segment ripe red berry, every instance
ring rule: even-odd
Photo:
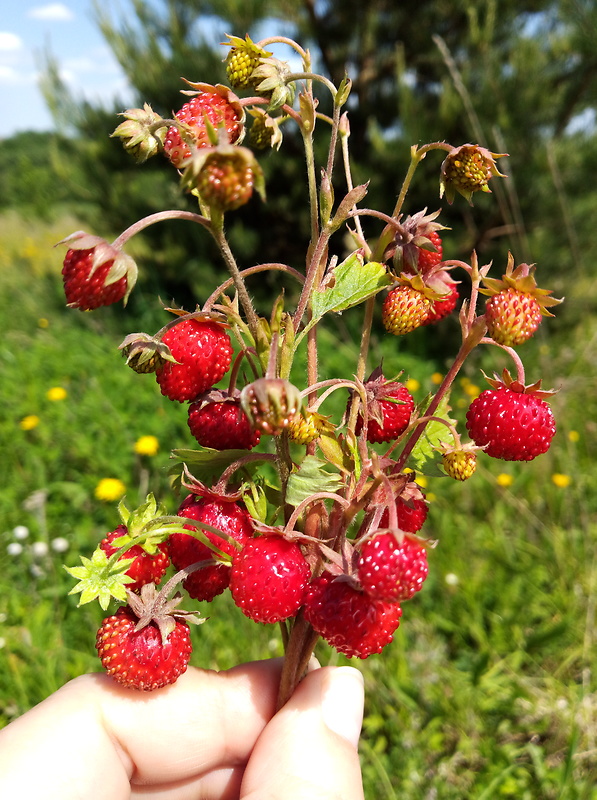
[[[432,245],[436,247],[435,251],[419,248],[418,253],[418,268],[421,272],[425,272],[434,267],[442,261],[443,253],[442,239],[437,231],[432,231],[426,234]]]
[[[230,590],[235,603],[245,615],[257,622],[272,623],[283,620],[295,615],[302,604],[305,592],[311,573],[309,566],[298,544],[284,539],[279,536],[269,535],[252,539],[245,544],[242,550],[234,554],[230,579]]]
[[[103,666],[114,679],[124,686],[138,690],[151,691],[175,682],[180,675],[186,671],[192,651],[188,624],[184,620],[175,619],[173,628],[164,640],[157,624],[152,620],[140,630],[135,629],[140,620],[127,605],[118,609],[115,614],[105,619],[97,632],[96,647]]]
[[[126,585],[129,590],[136,591],[149,582],[158,584],[168,568],[170,561],[167,554],[167,544],[159,544],[156,553],[152,555],[147,552],[139,545],[135,545],[127,550],[121,558],[134,558],[133,562],[126,571],[126,575],[134,579],[134,583],[130,583]],[[100,543],[100,547],[110,558],[120,547],[113,544],[114,541],[129,534],[126,525],[119,525],[115,530],[109,533]]]
[[[481,393],[471,404],[467,412],[466,425],[471,439],[491,457],[514,461],[529,461],[548,450],[552,439],[556,431],[556,425],[550,406],[540,397],[530,392],[519,391],[503,386],[496,389],[489,389]]]
[[[403,384],[395,383],[388,383],[384,389],[383,384],[378,389],[372,390],[378,395],[373,399],[373,403],[377,403],[377,409],[370,404],[366,438],[369,442],[380,443],[393,441],[407,429],[415,405],[413,397]],[[357,435],[362,431],[363,419],[359,413],[355,430]],[[382,420],[381,425],[372,415],[378,413]]]
[[[220,125],[224,126],[228,135],[228,140],[231,144],[237,142],[243,133],[243,115],[241,106],[213,88],[213,91],[201,91],[180,109],[175,115],[176,119],[190,128],[194,146],[198,148],[208,147],[213,144],[209,138],[206,120],[217,130]],[[164,144],[164,151],[170,160],[177,168],[181,168],[186,160],[191,156],[191,150],[176,126],[172,126],[168,130]]]
[[[252,428],[247,416],[240,406],[240,402],[235,400],[227,400],[222,402],[211,402],[207,403],[197,402],[190,405],[188,415],[188,424],[192,434],[201,446],[218,450],[237,449],[243,449],[250,450],[259,443],[261,436],[261,431]]]
[[[359,580],[364,591],[374,599],[388,601],[401,601],[411,599],[415,592],[420,591],[428,573],[426,549],[417,541],[405,535],[401,543],[393,533],[386,532],[369,539],[363,544],[357,568]]]
[[[250,516],[246,510],[235,502],[229,502],[189,495],[180,506],[177,512],[178,516],[191,518],[215,527],[231,537],[242,545],[254,534]],[[230,565],[219,563],[204,567],[191,574],[182,583],[191,598],[210,601],[228,587],[230,579]],[[197,562],[215,558],[215,552],[205,544],[189,534],[175,533],[168,538],[169,555],[177,571]],[[232,557],[236,551],[234,544],[212,532],[199,528],[208,540],[225,553]],[[197,530],[191,525],[184,525],[190,530]]]
[[[162,394],[172,400],[181,402],[192,400],[218,382],[229,369],[233,352],[229,336],[221,325],[211,320],[187,319],[179,322],[167,330],[162,337],[162,342],[168,345],[171,353],[178,363],[166,361],[155,373]]]
[[[393,635],[399,624],[402,613],[399,603],[376,600],[353,586],[349,581],[338,579],[326,572],[312,582],[309,587],[305,598],[304,611],[305,618],[322,637],[339,652],[349,657],[366,658],[373,653],[378,653],[393,640]]]
[[[126,273],[117,280],[106,285],[106,281],[114,263],[114,259],[108,260],[93,269],[93,259],[95,248],[85,250],[75,249],[68,250],[64,259],[62,273],[65,293],[68,306],[83,310],[90,310],[115,303],[123,299],[127,293],[128,282]]]
[[[450,281],[450,289],[448,294],[443,298],[433,301],[428,315],[422,324],[426,326],[440,321],[454,311],[459,298],[459,293],[456,283]]]
[[[421,529],[427,517],[428,511],[428,507],[425,499],[425,495],[421,492],[422,498],[412,497],[407,500],[401,497],[396,498],[396,509],[398,526],[403,532],[410,533],[416,533]],[[389,525],[389,512],[387,507],[380,520],[380,527],[386,527]]]

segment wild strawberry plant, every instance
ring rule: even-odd
[[[156,379],[164,396],[186,406],[190,431],[200,447],[174,451],[174,485],[182,495],[172,516],[152,496],[136,511],[120,504],[121,523],[79,567],[71,568],[82,603],[97,599],[105,610],[113,598],[122,605],[98,631],[97,650],[108,672],[127,686],[148,691],[176,680],[191,658],[187,623],[204,621],[179,609],[181,587],[194,600],[209,601],[229,588],[236,606],[253,621],[279,624],[286,654],[279,699],[282,703],[300,678],[319,637],[348,657],[365,658],[389,645],[403,615],[402,605],[420,591],[433,564],[433,545],[423,532],[428,506],[415,474],[433,465],[460,482],[473,476],[478,456],[529,461],[548,449],[556,427],[540,381],[527,385],[522,362],[513,347],[525,343],[558,300],[536,285],[534,265],[516,264],[510,255],[502,277],[489,277],[490,265],[443,258],[441,210],[409,209],[407,196],[421,160],[439,156],[439,196],[451,204],[458,193],[471,204],[475,192],[490,192],[489,181],[500,176],[496,154],[479,145],[436,142],[410,148],[410,165],[393,208],[378,210],[366,206],[367,185],[353,185],[347,103],[351,87],[348,77],[338,86],[312,71],[309,53],[294,41],[276,36],[257,43],[231,36],[226,63],[230,87],[189,82],[189,100],[172,119],[163,119],[148,106],[126,111],[114,134],[140,163],[160,154],[171,163],[174,177],[197,199],[198,212],[174,210],[154,214],[132,225],[110,244],[82,231],[67,237],[63,274],[68,305],[86,311],[127,298],[134,287],[138,268],[123,248],[146,227],[174,217],[200,226],[216,243],[222,256],[222,283],[206,290],[194,309],[166,308],[164,327],[156,333],[133,332],[120,345],[129,368]],[[303,270],[278,262],[240,269],[226,234],[226,216],[246,203],[266,199],[264,176],[255,152],[280,149],[287,126],[296,126],[304,145],[310,225]],[[370,337],[376,306],[380,306],[388,344],[424,325],[441,325],[460,303],[461,345],[436,392],[418,406],[400,376],[385,376],[380,365],[369,365]],[[472,404],[466,417],[470,441],[463,441],[449,415],[448,392],[465,361],[477,347],[498,346],[513,363]],[[318,371],[318,329],[330,316],[349,310],[363,319],[360,347],[342,375],[321,381]],[[270,316],[260,316],[251,299],[250,282],[263,271],[288,275],[297,284],[296,301],[290,308],[283,292],[273,301]],[[303,60],[300,73],[266,51],[274,43],[286,44]],[[332,114],[320,113],[314,91],[316,83],[331,95]],[[327,413],[326,403],[336,391],[344,396],[342,419]],[[332,236],[351,243],[343,260],[329,255]],[[325,163],[316,162],[315,136],[329,143]],[[298,356],[306,357],[306,374],[299,382],[293,369]],[[373,238],[364,236],[363,219],[377,227]],[[176,573],[157,589],[167,571],[167,558]],[[461,274],[466,273],[469,296],[462,296]],[[214,388],[228,374],[227,386]]]

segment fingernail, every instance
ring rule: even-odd
[[[322,710],[323,720],[329,729],[346,739],[356,748],[358,744],[363,719],[364,685],[362,674],[356,669],[352,667],[338,667],[330,671],[323,689]]]

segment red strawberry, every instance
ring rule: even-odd
[[[339,652],[349,657],[367,658],[370,654],[381,652],[384,647],[392,641],[393,635],[399,624],[402,612],[399,604],[375,600],[355,587],[348,580],[336,579],[329,573],[325,572],[310,584],[305,600],[304,609],[305,618],[322,637]]]
[[[305,592],[311,573],[307,562],[298,544],[273,534],[252,539],[245,544],[242,550],[234,554],[230,579],[230,588],[234,602],[242,610],[245,615],[257,622],[274,623],[294,616],[302,604]]]
[[[183,502],[177,512],[178,516],[187,517],[206,523],[222,531],[243,545],[254,534],[250,516],[246,510],[235,502],[229,502],[189,495]],[[230,568],[228,564],[220,563],[199,569],[184,580],[183,585],[190,597],[199,600],[210,601],[228,587],[230,579]],[[205,544],[189,534],[175,533],[170,536],[168,542],[170,558],[178,571],[196,562],[215,558],[215,552]],[[210,542],[222,551],[232,557],[237,550],[232,543],[212,532],[199,528]],[[190,525],[184,525],[190,530],[197,530]]]
[[[407,429],[415,405],[413,397],[403,384],[393,381],[386,381],[379,367],[368,378],[365,384],[367,399],[368,420],[366,437],[369,442],[381,443],[393,441]],[[363,417],[359,413],[355,430],[357,435],[361,432],[363,424]]]
[[[435,251],[419,248],[418,257],[418,268],[421,272],[425,272],[434,267],[442,261],[443,253],[442,239],[436,230],[427,233],[427,237],[436,249]]]
[[[122,607],[113,615],[105,619],[97,632],[96,647],[103,666],[116,681],[129,688],[146,691],[151,691],[175,682],[180,675],[186,671],[192,651],[189,628],[183,617],[185,612],[176,612],[174,608],[180,598],[164,602],[156,601],[154,584],[144,586],[142,597],[131,595],[131,606]],[[194,623],[200,621],[189,614]],[[148,593],[149,588],[154,594]]]
[[[459,298],[458,288],[456,283],[449,281],[450,288],[448,293],[445,297],[435,300],[432,304],[428,315],[422,324],[429,325],[437,322],[444,318],[454,311]]]
[[[127,584],[127,588],[132,591],[138,590],[144,585],[148,583],[158,584],[168,568],[170,562],[167,553],[167,544],[160,544],[154,556],[148,553],[139,545],[133,545],[121,558],[135,558],[125,574],[134,579],[134,583]],[[109,533],[101,542],[99,546],[109,558],[123,545],[114,545],[113,541],[128,535],[128,528],[124,525],[119,525],[115,530]]]
[[[162,342],[168,345],[171,353],[178,363],[166,362],[156,371],[156,379],[163,395],[175,401],[182,402],[192,400],[218,382],[229,369],[233,352],[229,336],[221,325],[211,320],[187,319],[179,322],[167,330],[162,337]]]
[[[427,517],[428,511],[428,507],[425,499],[425,495],[421,492],[422,497],[411,497],[407,499],[400,497],[396,498],[396,507],[398,526],[403,532],[410,533],[416,533],[421,529]],[[389,512],[387,507],[380,520],[380,527],[386,527],[389,525]]]
[[[548,450],[552,439],[556,431],[556,424],[550,407],[542,398],[537,386],[524,388],[519,382],[514,382],[507,386],[497,381],[490,381],[496,388],[485,390],[471,403],[466,416],[466,424],[469,434],[477,446],[484,447],[484,452],[492,457],[512,461],[529,461]]]
[[[62,273],[65,293],[68,306],[84,310],[90,310],[109,305],[124,299],[125,303],[137,279],[137,266],[132,258],[100,237],[79,231],[63,239],[59,244],[68,244],[69,248],[64,259]]]
[[[237,97],[224,87],[216,87],[205,84],[194,84],[200,91],[174,115],[177,120],[191,129],[184,137],[190,137],[194,146],[198,148],[210,147],[212,143],[209,137],[207,121],[216,129],[223,124],[228,136],[228,141],[233,144],[242,138],[244,114]],[[175,167],[181,168],[186,160],[192,155],[189,145],[176,126],[172,126],[168,130],[164,144],[164,151]]]
[[[237,449],[251,449],[259,443],[261,436],[261,431],[252,428],[249,421],[238,400],[231,399],[219,402],[195,402],[189,406],[188,419],[188,424],[192,434],[201,446],[218,450]]]
[[[428,572],[426,549],[414,539],[404,536],[401,543],[392,532],[379,534],[367,540],[362,547],[357,569],[359,580],[364,591],[371,597],[377,600],[392,601],[401,601],[410,599],[415,593],[421,589]]]

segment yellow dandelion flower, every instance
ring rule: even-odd
[[[37,323],[39,328],[45,329],[49,327],[49,320],[46,318],[44,318],[43,317],[38,319]]]
[[[471,383],[471,381],[468,377],[464,376],[459,379],[459,382],[462,387],[464,387]]]
[[[99,500],[107,502],[113,502],[122,498],[126,490],[126,486],[121,480],[114,478],[103,478],[98,483],[94,491],[95,497]]]
[[[566,488],[571,485],[572,479],[569,475],[559,473],[555,473],[551,475],[551,479],[554,485],[559,488]]]
[[[428,479],[424,476],[421,475],[416,478],[416,483],[422,488],[426,488],[428,484]]]
[[[19,421],[19,426],[22,430],[27,431],[32,430],[38,426],[40,422],[40,418],[36,415],[28,415],[23,418]]]
[[[431,375],[431,382],[435,385],[440,385],[444,377],[442,374],[443,373],[435,372]]]
[[[67,396],[67,391],[63,387],[57,386],[49,389],[46,394],[48,400],[52,401],[52,402],[64,400]]]
[[[571,442],[575,443],[579,441],[580,440],[580,436],[579,432],[575,430],[571,430],[568,434],[568,438]]]
[[[432,503],[437,500],[437,496],[434,492],[429,492],[426,496],[426,500],[430,503]]]
[[[514,481],[514,477],[510,474],[506,473],[500,473],[496,479],[496,483],[500,486],[504,488],[508,488],[512,485]]]
[[[480,387],[472,383],[468,383],[468,384],[464,386],[464,392],[472,398],[478,397],[481,391]]]
[[[143,435],[134,443],[134,450],[137,454],[147,456],[152,456],[156,455],[159,449],[159,442],[156,436],[150,435]]]
[[[413,392],[417,391],[420,387],[420,383],[417,379],[409,378],[404,384],[409,392]]]

